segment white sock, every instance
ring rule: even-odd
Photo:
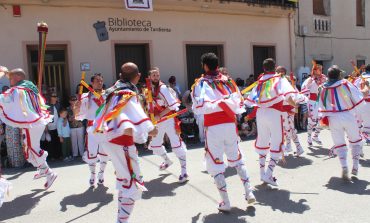
[[[251,188],[249,180],[249,176],[245,165],[244,164],[240,164],[235,167],[240,178],[242,182],[245,189],[246,196],[249,192],[250,192]]]
[[[187,173],[186,162],[186,156],[182,156],[184,157],[180,157],[178,158],[181,166],[181,174],[182,176]]]
[[[121,198],[120,205],[117,218],[117,222],[121,223],[125,223],[128,222],[131,213],[132,213],[135,203],[135,202],[133,199],[129,198]]]
[[[272,177],[274,169],[278,163],[279,161],[280,160],[276,158],[272,158],[271,156],[269,163],[266,173],[267,178],[268,177]]]
[[[215,176],[214,175],[214,180],[217,187],[222,200],[225,203],[230,203],[228,196],[227,189],[226,181],[225,180],[224,173],[220,173]]]
[[[259,154],[259,158],[260,170],[260,175],[261,179],[265,174],[265,170],[266,158],[267,155],[263,155]]]

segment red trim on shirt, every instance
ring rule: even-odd
[[[120,122],[116,128],[112,128],[108,129],[107,133],[108,132],[113,131],[113,130],[118,128],[120,127],[122,123],[127,122],[128,122],[134,125],[139,125],[146,121],[150,121],[150,119],[148,118],[144,118],[146,119],[143,119],[138,122],[133,122],[130,120],[124,120],[120,121]]]
[[[324,113],[331,112],[335,113],[349,111],[351,110],[360,104],[365,100],[363,99],[361,99],[358,103],[354,105],[350,108],[339,111],[337,110],[322,110],[319,112]]]
[[[0,105],[0,109],[1,109],[5,118],[12,122],[19,124],[30,124],[34,123],[38,121],[42,118],[45,118],[46,119],[50,117],[50,115],[46,110],[42,110],[46,113],[47,116],[46,117],[42,117],[42,114],[37,114],[41,116],[40,117],[34,120],[30,121],[18,121],[11,118],[5,113],[3,106]]]

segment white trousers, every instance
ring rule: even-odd
[[[293,141],[297,148],[301,145],[300,144],[297,134],[297,130],[295,128],[294,118],[294,114],[289,114],[285,112],[284,114],[283,112],[284,126],[284,134],[286,138],[286,146],[290,146],[291,142],[292,141]]]
[[[84,153],[83,160],[88,164],[95,164],[99,159],[101,162],[105,162],[109,161],[109,157],[108,157],[102,144],[97,142],[93,134],[86,134],[87,140],[86,150]],[[91,128],[93,127],[88,127],[88,129]]]
[[[205,157],[207,170],[210,175],[214,176],[225,172],[224,155],[225,154],[227,158],[228,164],[231,167],[235,167],[240,164],[244,164],[243,156],[239,148],[237,131],[235,123],[226,123],[213,126],[205,127],[205,144],[206,152]]]
[[[183,157],[186,155],[186,146],[185,144],[177,133],[175,127],[175,123],[174,119],[170,119],[160,123],[157,125],[158,129],[158,133],[156,137],[153,137],[149,145],[149,149],[153,151],[153,154],[158,155],[162,155],[166,153],[165,147],[163,145],[164,136],[166,133],[169,138],[171,145],[173,151],[178,158]]]
[[[74,157],[78,156],[79,153],[81,157],[84,153],[84,137],[85,131],[84,127],[79,127],[81,128],[71,128],[71,137],[72,149],[72,153]]]
[[[360,114],[359,118],[362,122],[363,128],[363,132],[370,134],[370,102],[368,102],[363,106],[362,105],[361,110],[358,111]]]
[[[329,125],[333,141],[335,145],[334,149],[334,153],[337,154],[342,167],[343,168],[347,168],[347,152],[348,150],[345,138],[346,133],[349,143],[349,148],[351,149],[353,162],[353,170],[358,171],[360,155],[362,151],[362,139],[360,131],[357,125],[356,118],[352,113],[348,112],[340,112],[329,117]]]
[[[283,113],[275,109],[269,108],[259,108],[256,115],[257,131],[258,135],[255,144],[256,152],[261,155],[266,155],[270,150],[271,154],[271,157],[275,159],[280,159],[282,155],[282,149],[284,142],[284,134],[283,117]]]
[[[135,179],[141,182],[141,174],[139,164],[139,159],[137,150],[135,145],[129,146],[124,146],[115,144],[109,143],[102,143],[105,149],[105,151],[110,159],[114,167],[116,173],[117,183],[117,188],[123,198],[129,198],[135,200],[141,199],[141,190],[136,186]],[[130,173],[129,162],[131,165],[131,171]]]
[[[204,142],[205,138],[204,129],[204,115],[196,115],[195,118],[196,118],[196,122],[198,126],[199,132],[199,140],[202,142]]]
[[[352,113],[348,112],[339,112],[341,113],[333,114],[334,115],[328,117],[329,121],[329,125],[331,134],[335,147],[336,148],[338,148],[346,146],[345,133],[347,136],[348,140],[350,144],[350,146],[357,145],[362,145],[362,138],[358,127],[356,118]]]
[[[40,140],[45,128],[45,126],[37,126],[39,127],[35,127],[27,129],[22,129],[22,135],[24,148],[24,152],[26,160],[33,165],[33,166],[38,168],[44,164],[46,164],[47,152],[41,149],[40,146]]]
[[[314,137],[318,137],[319,134],[321,130],[321,126],[319,124],[317,119],[314,119],[314,113],[318,111],[315,110],[317,109],[317,105],[316,101],[309,100],[307,104],[308,108],[308,123],[307,130],[308,138],[310,139],[312,138],[312,134],[314,131]]]

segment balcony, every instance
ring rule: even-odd
[[[220,3],[228,3],[233,2],[240,3],[244,3],[248,5],[264,7],[274,6],[281,7],[284,9],[286,8],[293,9],[291,8],[296,8],[298,7],[298,3],[293,2],[295,1],[285,0],[219,0]]]
[[[331,32],[331,22],[330,17],[316,16],[315,16],[313,20],[314,31],[317,33],[326,34],[332,33]]]

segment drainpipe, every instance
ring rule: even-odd
[[[295,62],[293,61],[295,53],[294,51],[295,49],[295,40],[294,31],[294,27],[291,26],[295,25],[293,23],[294,13],[289,13],[288,17],[289,31],[289,40],[290,48],[290,69],[292,72],[295,67]]]

